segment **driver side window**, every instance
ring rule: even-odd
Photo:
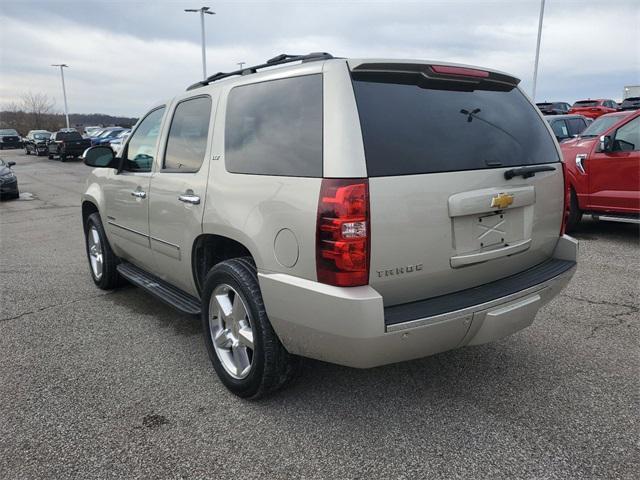
[[[131,136],[124,153],[123,166],[123,170],[133,172],[149,172],[151,171],[157,147],[157,142],[160,132],[161,124],[165,107],[160,107],[148,114],[141,122]]]
[[[619,128],[616,132],[614,142],[614,151],[640,151],[640,117],[637,117]]]

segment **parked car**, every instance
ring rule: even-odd
[[[99,126],[86,126],[88,127],[84,127],[84,132],[85,136],[91,136],[92,133],[95,132],[99,131],[103,129],[103,127]]]
[[[603,115],[593,122],[578,138],[561,143],[566,169],[567,181],[570,191],[570,212],[567,226],[568,230],[573,230],[581,220],[583,213],[590,213],[594,218],[635,223],[640,223],[640,110]]]
[[[51,137],[51,132],[44,130],[31,130],[23,140],[26,155],[33,154],[37,156],[48,154],[48,143]]]
[[[12,161],[6,162],[0,158],[0,201],[9,198],[19,198],[19,191],[17,178],[11,168],[16,163]]]
[[[571,107],[569,103],[563,102],[543,102],[541,103],[537,103],[536,105],[544,115],[559,115],[568,113]]]
[[[116,137],[109,141],[109,144],[115,153],[117,154],[122,146],[126,141],[131,132],[131,129],[125,129],[119,133]]]
[[[0,150],[7,148],[22,148],[22,141],[20,136],[18,132],[14,129],[0,129]]]
[[[640,97],[631,97],[624,99],[621,103],[618,109],[622,111],[631,110],[635,110],[640,109]]]
[[[587,127],[590,120],[580,115],[554,115],[552,116],[545,116],[545,118],[550,125],[556,138],[559,142],[575,137],[583,131]]]
[[[69,158],[79,157],[85,150],[91,146],[91,141],[82,137],[77,131],[62,131],[62,130],[53,134],[48,144],[48,158],[52,159],[57,156],[63,162]]]
[[[100,134],[91,138],[92,145],[109,145],[109,142],[117,137],[117,136],[126,129],[119,127],[110,127],[112,128],[107,128],[103,130]]]
[[[81,203],[91,278],[100,289],[112,289],[122,276],[184,312],[201,315],[207,351],[220,380],[237,396],[256,398],[281,387],[296,373],[300,355],[361,369],[416,358],[465,345],[482,344],[513,333],[531,324],[539,308],[565,287],[576,268],[577,242],[563,234],[565,188],[559,149],[542,115],[518,87],[519,80],[507,74],[468,66],[430,64],[420,61],[338,59],[324,53],[299,56],[280,55],[260,65],[210,77],[169,101],[156,105],[139,121],[118,158],[107,146],[95,146],[85,152],[85,163],[96,168],[89,174]]]
[[[584,100],[576,101],[568,112],[570,114],[578,114],[595,119],[602,115],[615,112],[619,108],[615,101],[607,99],[598,99],[594,100],[588,99],[590,100]]]

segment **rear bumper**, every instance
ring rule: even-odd
[[[510,335],[530,325],[540,307],[549,301],[565,287],[575,272],[577,256],[577,242],[565,235],[559,241],[555,249],[553,262],[557,269],[548,268],[547,276],[538,276],[539,282],[521,282],[521,289],[507,288],[509,282],[500,281],[473,290],[493,288],[493,295],[471,297],[476,301],[469,304],[468,291],[446,296],[452,299],[460,297],[464,302],[449,302],[451,309],[434,308],[434,304],[427,305],[432,299],[421,303],[427,316],[417,315],[413,307],[403,320],[401,311],[384,308],[382,297],[370,286],[347,288],[335,287],[283,274],[259,274],[259,280],[267,312],[274,328],[283,344],[290,353],[357,368],[367,368],[426,356],[466,345],[482,344]],[[503,282],[504,295],[495,294],[500,282]]]

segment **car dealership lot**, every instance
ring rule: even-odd
[[[512,337],[491,344],[449,352],[421,360],[361,371],[310,361],[295,386],[257,403],[242,401],[228,392],[215,377],[205,350],[198,320],[175,312],[141,290],[130,287],[106,293],[93,286],[84,252],[79,203],[88,167],[77,161],[62,162],[25,156],[21,150],[2,151],[2,159],[15,161],[22,199],[0,203],[0,478],[197,478],[242,476],[246,478],[630,478],[640,468],[638,402],[640,359],[639,345],[640,249],[637,225],[584,221],[575,236],[582,242],[579,269],[567,290],[541,311],[534,325]]]

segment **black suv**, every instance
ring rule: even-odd
[[[541,103],[536,103],[536,105],[544,115],[559,115],[567,113],[571,107],[569,103],[563,102],[543,102]]]
[[[7,148],[21,148],[22,144],[20,136],[15,129],[0,129],[0,150]]]
[[[629,97],[625,99],[624,99],[620,105],[618,109],[622,111],[629,110],[635,110],[640,109],[640,97]]]
[[[38,156],[47,154],[48,150],[47,146],[51,136],[51,132],[44,130],[30,130],[24,140],[24,146],[26,155],[33,154]]]

